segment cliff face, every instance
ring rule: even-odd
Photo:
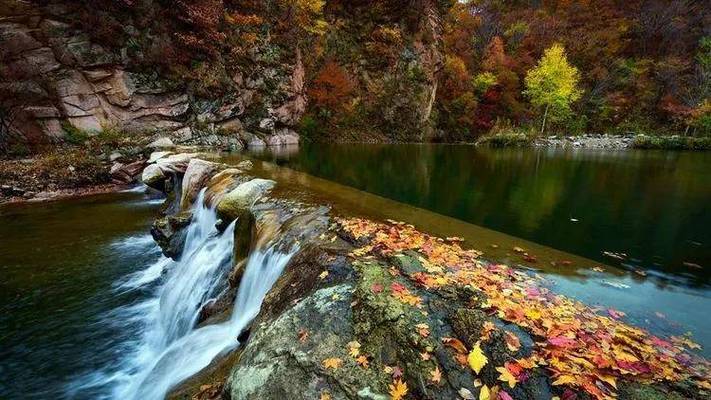
[[[150,26],[142,26],[135,20],[138,10],[116,10],[111,18],[122,22],[115,43],[102,43],[99,36],[86,25],[87,6],[70,2],[30,3],[22,1],[4,0],[0,9],[0,79],[3,132],[6,142],[25,145],[33,149],[59,142],[79,131],[92,134],[111,129],[171,137],[175,143],[228,144],[233,146],[296,143],[299,138],[291,128],[299,119],[305,108],[304,69],[298,50],[290,49],[291,55],[264,61],[265,53],[275,47],[270,42],[245,57],[250,60],[241,70],[221,71],[220,92],[199,85],[216,77],[212,76],[191,80],[183,78],[197,73],[189,69],[181,75],[175,72],[180,65],[174,64],[169,68],[151,63],[161,55],[148,59],[145,52],[171,45]],[[156,25],[165,24],[159,20],[163,9],[158,3],[145,2],[142,7],[155,14]],[[213,59],[189,60],[186,65],[198,63],[204,69],[223,66]],[[96,29],[111,21],[97,21]]]
[[[404,141],[424,141],[430,137],[433,126],[431,115],[437,89],[438,75],[443,66],[442,19],[452,5],[450,1],[414,0],[405,2],[387,1],[358,1],[345,4],[331,1],[325,11],[330,28],[324,35],[321,47],[321,57],[313,63],[309,89],[310,100],[303,126],[305,133],[314,136],[336,136],[343,140]]]
[[[305,125],[319,128],[318,136],[338,135],[342,138],[421,141],[429,135],[431,112],[437,86],[437,74],[442,65],[440,19],[451,5],[449,1],[419,0],[404,3],[387,0],[349,2],[289,1],[264,2],[211,0],[159,1],[155,0],[39,1],[2,0],[0,10],[1,88],[0,109],[3,120],[2,142],[5,150],[14,142],[35,149],[69,139],[78,132],[94,134],[108,129],[171,137],[174,143],[220,145],[234,147],[289,144],[299,141],[295,128],[309,109]],[[341,78],[346,87],[343,94],[332,82]],[[334,65],[343,76],[329,76],[328,67]]]

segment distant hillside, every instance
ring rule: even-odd
[[[351,141],[469,141],[492,131],[537,130],[546,115],[545,133],[634,132],[705,134],[711,133],[711,19],[708,5],[701,1],[486,1],[458,2],[451,0],[176,0],[52,0],[38,1],[0,0],[0,150],[20,153],[107,130],[135,131],[147,136],[168,135],[178,143],[229,142],[233,146],[292,143],[302,137]],[[562,48],[562,60],[572,74],[562,87],[548,88],[560,64],[538,65],[547,48]],[[539,66],[538,98],[527,84],[526,76]],[[559,97],[539,98],[548,91]]]

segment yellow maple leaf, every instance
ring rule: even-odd
[[[490,400],[491,398],[490,391],[487,385],[483,385],[480,390],[479,396],[479,400]]]
[[[481,349],[480,346],[480,342],[477,342],[472,349],[469,354],[467,358],[468,363],[470,368],[478,374],[484,366],[488,363],[488,359]]]
[[[330,400],[332,399],[331,395],[327,392],[322,392],[320,398],[320,400]]]
[[[518,382],[516,378],[507,368],[503,367],[497,367],[496,369],[500,374],[499,378],[498,378],[500,381],[508,383],[508,384],[510,388],[514,388],[517,382]]]
[[[400,400],[404,398],[408,391],[407,384],[402,381],[401,379],[397,379],[394,383],[389,385],[389,393],[391,396],[391,400]]]
[[[322,360],[322,363],[325,368],[335,369],[340,368],[343,362],[342,359],[338,358],[330,358]]]
[[[319,278],[323,280],[324,279],[329,275],[329,271],[325,270],[319,274]]]
[[[569,375],[560,375],[552,384],[557,386],[558,385],[563,385],[575,383],[577,380],[575,376]]]
[[[542,314],[540,310],[536,309],[529,309],[525,311],[525,313],[526,317],[533,320],[537,320],[541,318],[542,316]]]

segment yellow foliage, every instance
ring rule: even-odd
[[[488,363],[488,359],[481,349],[480,346],[480,342],[477,342],[472,349],[469,354],[467,358],[468,363],[471,369],[477,374],[478,374],[484,366]]]
[[[391,396],[391,400],[400,400],[404,398],[408,391],[407,384],[400,379],[397,379],[394,383],[389,385],[389,393]]]

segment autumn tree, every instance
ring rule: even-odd
[[[570,114],[570,105],[581,97],[582,91],[578,88],[579,76],[578,69],[568,63],[564,47],[559,44],[555,44],[544,52],[543,56],[536,66],[528,72],[525,78],[526,89],[524,93],[530,98],[532,104],[539,109],[544,109],[541,130],[542,134],[545,130],[547,118],[562,119]]]
[[[309,89],[308,94],[313,104],[324,109],[336,111],[343,110],[354,89],[352,79],[344,69],[333,60],[327,62],[320,70],[312,82]]]

